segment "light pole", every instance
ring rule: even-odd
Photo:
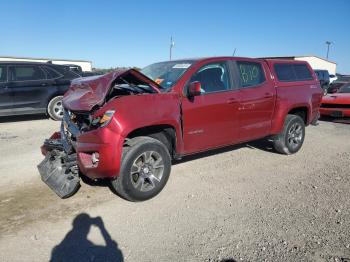
[[[175,44],[171,35],[170,44],[170,60],[169,58],[170,62],[172,59],[172,48],[173,48]]]
[[[325,42],[327,46],[327,54],[326,57],[328,61],[329,53],[329,49],[331,44],[334,44],[332,42],[328,41]]]

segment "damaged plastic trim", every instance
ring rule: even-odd
[[[62,139],[49,139],[45,141],[44,145],[47,150],[47,152],[44,160],[38,165],[38,169],[41,176],[42,181],[46,183],[60,198],[67,198],[73,195],[77,192],[80,187],[80,182],[79,171],[77,163],[77,154],[68,154],[64,151],[64,147],[62,143]]]

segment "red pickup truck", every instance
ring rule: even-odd
[[[215,58],[189,59],[156,63],[146,67],[140,72],[133,69],[115,71],[105,75],[78,79],[73,81],[70,88],[63,97],[64,115],[60,132],[55,133],[45,141],[41,149],[46,158],[37,166],[43,181],[62,198],[70,197],[79,189],[81,176],[93,179],[110,179],[112,186],[119,195],[128,200],[139,201],[150,199],[159,193],[165,185],[170,173],[172,160],[207,150],[267,137],[273,139],[274,149],[283,154],[294,154],[301,148],[305,137],[305,126],[318,120],[320,103],[323,93],[315,74],[307,62],[300,61],[255,59],[234,57],[213,57]]]

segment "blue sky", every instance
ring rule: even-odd
[[[229,55],[237,48],[236,55],[249,57],[289,55],[307,55],[312,54],[323,57],[327,56],[325,41],[333,41],[330,52],[330,59],[338,63],[338,72],[350,74],[350,1],[345,0],[323,1],[305,1],[300,0],[288,1],[233,1],[177,0],[171,1],[147,0],[119,1],[34,1],[2,1],[0,18],[1,28],[0,55],[80,59],[91,60],[94,67],[137,66],[142,67],[153,62],[167,60],[169,56],[170,35],[174,37],[175,45],[173,54],[174,58]]]

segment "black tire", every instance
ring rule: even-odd
[[[293,154],[299,151],[304,141],[305,137],[305,124],[303,120],[300,116],[296,115],[287,115],[282,132],[274,137],[273,142],[275,150],[280,153],[288,155]]]
[[[63,106],[62,102],[63,96],[56,96],[49,101],[47,108],[48,116],[49,114],[50,118],[56,121],[61,121],[63,117]]]
[[[124,147],[123,154],[121,162],[120,173],[118,178],[111,181],[111,185],[118,195],[130,201],[144,201],[152,198],[158,194],[164,187],[169,177],[171,169],[171,158],[168,150],[164,144],[154,138],[148,137],[137,137],[128,141],[126,147]],[[154,165],[158,162],[158,166]]]

